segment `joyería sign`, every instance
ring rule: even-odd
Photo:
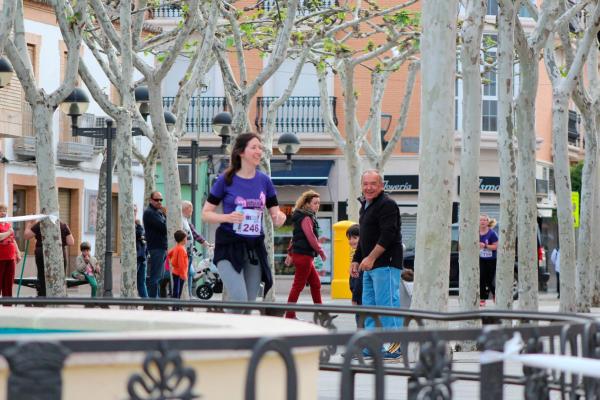
[[[418,191],[419,187],[419,179],[418,175],[384,175],[384,191],[388,193],[410,192],[414,192]]]

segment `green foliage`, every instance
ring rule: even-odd
[[[226,38],[225,43],[225,44],[227,48],[231,48],[234,47],[235,43],[234,37],[230,36]]]
[[[252,35],[254,32],[254,25],[249,23],[243,23],[240,25],[240,29],[244,34],[248,35]]]
[[[483,40],[484,46],[487,48],[492,48],[497,46],[497,42],[494,37],[495,36],[489,35],[484,35]]]
[[[160,52],[156,57],[158,62],[162,63],[163,62],[164,62],[167,57],[168,53],[164,52]]]
[[[292,32],[291,39],[292,43],[298,44],[301,45],[304,43],[305,39],[305,37],[303,33],[299,31]]]
[[[190,11],[190,9],[189,4],[185,3],[183,3],[181,7],[182,15],[184,18],[188,16]]]
[[[198,46],[199,42],[198,40],[192,40],[194,41],[184,43],[183,48],[185,51],[189,51]]]
[[[77,25],[78,21],[80,21],[81,17],[81,13],[77,12],[72,15],[68,16],[67,19],[68,23],[72,26]]]
[[[383,19],[386,23],[394,24],[397,27],[409,27],[416,28],[420,26],[421,20],[421,13],[412,11],[403,10],[396,13],[384,16]]]
[[[559,68],[559,72],[562,77],[565,78],[568,74],[568,72],[566,66],[562,65]]]
[[[370,52],[374,50],[376,46],[374,42],[370,40],[369,40],[367,44],[366,49],[369,53]]]
[[[316,67],[317,71],[322,72],[324,72],[325,71],[327,66],[325,61],[324,60],[320,60],[317,64]]]
[[[585,162],[581,161],[576,164],[572,165],[571,164],[570,171],[571,183],[572,191],[575,192],[581,192],[582,171],[584,163]]]

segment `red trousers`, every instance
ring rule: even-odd
[[[0,260],[0,296],[5,297],[12,297],[12,290],[14,281],[15,271],[15,259],[9,260]]]
[[[292,254],[292,258],[295,269],[294,279],[288,298],[288,303],[296,303],[300,294],[308,282],[310,287],[312,299],[314,304],[321,304],[322,302],[320,290],[321,287],[320,278],[314,266],[313,257],[309,255],[296,254]],[[286,318],[296,319],[296,312],[291,311],[286,314]]]

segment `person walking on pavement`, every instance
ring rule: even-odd
[[[557,282],[557,297],[560,298],[560,250],[558,245],[552,252],[551,255],[551,260],[554,266]]]
[[[320,195],[312,189],[303,193],[297,200],[292,214],[293,230],[292,242],[285,261],[286,265],[294,264],[295,268],[294,280],[288,298],[288,303],[296,303],[300,294],[308,282],[310,288],[312,299],[314,304],[321,304],[321,284],[319,275],[316,270],[314,264],[314,259],[318,254],[324,262],[326,260],[326,256],[318,240],[319,232],[319,228],[316,216],[320,206]],[[296,319],[296,313],[290,310],[286,315],[287,318]]]
[[[167,229],[166,216],[162,207],[163,196],[160,192],[156,191],[151,193],[149,205],[144,211],[143,216],[143,223],[145,231],[148,252],[150,256],[149,275],[147,287],[149,298],[157,298],[159,294],[159,282],[164,274],[165,264],[168,246]]]
[[[245,133],[238,135],[232,149],[229,168],[218,177],[211,190],[202,212],[202,218],[207,223],[220,224],[216,231],[213,261],[217,266],[230,300],[235,301],[254,301],[258,293],[261,281],[264,282],[264,294],[272,288],[273,279],[268,262],[262,226],[264,210],[267,209],[276,228],[283,225],[287,217],[279,208],[276,192],[270,177],[258,170],[263,152],[263,147],[259,135],[252,133]],[[222,213],[216,212],[216,208],[223,201]]]
[[[141,222],[137,217],[137,212],[138,210],[137,205],[134,205],[134,215],[135,223],[136,243],[137,265],[137,289],[139,297],[143,298],[147,298],[148,296],[146,280],[147,274],[147,247],[144,227]]]
[[[211,248],[213,246],[200,234],[199,234],[190,219],[193,213],[193,204],[189,201],[182,201],[182,227],[187,236],[186,248],[189,262],[187,282],[189,297],[193,298],[193,279],[195,272],[193,268],[193,256],[194,242],[197,242],[207,248]]]
[[[24,239],[29,240],[35,238],[36,242],[35,247],[35,260],[37,271],[37,293],[38,297],[46,297],[45,271],[41,227],[40,221],[36,223],[32,225],[30,223],[26,225],[24,233]],[[66,275],[68,261],[67,246],[71,246],[75,244],[75,240],[67,224],[59,221],[60,225],[61,239],[63,254],[64,269]]]
[[[398,207],[392,199],[384,193],[384,183],[383,176],[376,170],[367,170],[362,174],[361,181],[363,196],[360,200],[361,204],[359,221],[360,233],[359,242],[351,266],[351,275],[357,279],[359,272],[363,271],[363,287],[362,302],[364,306],[378,306],[400,308],[399,292],[402,264],[401,218]],[[399,317],[381,317],[381,323],[384,329],[401,329],[404,321]],[[390,361],[397,360],[401,355],[397,349],[389,348],[383,352],[383,359]],[[375,321],[368,317],[365,321],[365,329],[375,329]]]
[[[492,228],[495,224],[495,220],[490,221],[489,215],[483,214],[480,217],[480,230],[479,228],[480,241],[480,306],[484,307],[491,291],[494,301],[495,301],[495,287],[494,282],[496,270],[496,252],[498,244],[498,237],[496,233]]]

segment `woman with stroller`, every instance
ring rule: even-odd
[[[272,286],[273,280],[267,257],[262,222],[265,208],[267,209],[276,227],[282,226],[286,219],[285,214],[280,211],[275,189],[269,176],[258,170],[263,152],[263,147],[260,137],[253,133],[244,133],[237,137],[232,149],[230,165],[217,179],[211,190],[202,212],[202,218],[206,223],[220,224],[216,231],[214,257],[213,261],[217,267],[231,301],[254,301],[258,293],[261,281],[264,282],[264,293],[266,294]],[[222,213],[216,212],[217,206],[223,201]]]

